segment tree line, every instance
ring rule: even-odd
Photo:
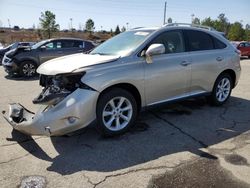
[[[228,39],[232,41],[240,41],[244,40],[249,41],[250,39],[250,25],[248,24],[246,25],[244,30],[242,23],[238,22],[230,23],[228,19],[223,12],[216,18],[218,19],[211,19],[211,17],[208,17],[203,20],[200,20],[200,19],[196,17],[192,20],[192,24],[197,24],[202,25],[209,26],[219,31],[224,32]],[[55,19],[56,17],[57,16],[50,11],[46,11],[41,13],[41,17],[39,18],[41,27],[43,34],[46,38],[51,38],[52,34],[58,31],[59,31],[59,24],[57,24]],[[95,24],[93,20],[92,19],[88,19],[85,24],[85,30],[90,33],[94,32],[95,28]],[[111,35],[115,35],[120,33],[126,31],[126,28],[124,26],[120,29],[119,25],[118,24],[114,32],[111,28],[110,33]],[[172,18],[168,18],[168,23],[172,23],[173,22]]]
[[[41,12],[41,15],[39,19],[42,32],[43,36],[46,38],[51,38],[53,34],[54,33],[59,31],[59,24],[56,23],[56,15],[50,11],[47,11],[43,12],[45,13]],[[88,19],[85,24],[85,31],[89,32],[90,33],[94,32],[95,28],[95,24],[93,20],[92,19]],[[124,26],[120,29],[119,25],[117,25],[115,31],[113,32],[112,28],[110,31],[111,36],[112,35],[116,35],[122,32],[126,31],[126,29]],[[72,28],[71,28],[72,30],[74,29]]]
[[[233,23],[230,23],[228,19],[223,12],[216,18],[218,19],[211,19],[211,17],[205,18],[203,21],[196,17],[192,21],[193,24],[198,24],[212,27],[217,30],[225,33],[225,34],[229,40],[234,41],[249,41],[250,39],[250,25],[248,24],[247,23],[244,29],[241,22],[243,21],[237,21]]]

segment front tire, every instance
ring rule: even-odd
[[[231,94],[232,88],[232,79],[230,75],[226,73],[225,73],[223,74],[222,74],[216,79],[211,96],[210,95],[210,100],[212,105],[219,106],[225,103],[229,98]]]
[[[37,65],[33,62],[29,61],[26,61],[22,62],[22,63],[20,67],[20,72],[18,73],[22,76],[27,77],[32,77],[36,75],[36,73]]]
[[[115,88],[111,90],[102,94],[99,99],[97,105],[96,113],[97,117],[97,129],[105,136],[113,136],[121,134],[127,131],[135,122],[137,115],[137,105],[135,99],[132,94],[127,91],[123,89],[117,88]]]

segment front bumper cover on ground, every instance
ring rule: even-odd
[[[4,117],[14,129],[29,135],[45,135],[49,136],[56,135],[61,135],[69,133],[79,129],[85,127],[93,121],[95,120],[96,116],[96,103],[99,93],[95,91],[83,89],[77,89],[60,102],[54,106],[50,106],[42,105],[39,110],[35,113],[31,112],[21,105],[16,103],[10,104],[9,107],[9,111],[7,114],[4,110],[3,113]]]

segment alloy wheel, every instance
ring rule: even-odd
[[[127,98],[123,97],[114,97],[116,98],[112,98],[105,106],[102,113],[102,119],[105,126],[107,128],[112,131],[119,131],[126,127],[129,123],[132,117],[133,112],[133,108],[131,103]]]
[[[33,76],[36,72],[36,66],[34,64],[30,63],[27,63],[23,65],[22,69],[23,75],[29,77]]]
[[[221,102],[225,101],[228,97],[230,93],[231,88],[231,84],[229,79],[226,77],[224,77],[218,84],[216,90],[216,97],[219,102]]]

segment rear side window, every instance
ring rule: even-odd
[[[73,46],[73,47],[80,48],[84,48],[85,47],[85,43],[82,41],[74,41]]]
[[[213,40],[211,36],[210,35],[200,31],[187,30],[185,32],[187,36],[187,40],[189,49],[189,51],[197,51],[206,50],[210,50],[214,49]]]
[[[84,48],[84,42],[83,41],[73,40],[63,40],[62,43],[62,48]]]
[[[226,48],[226,44],[225,44],[221,41],[218,39],[214,37],[213,38],[214,44],[214,48],[217,49],[222,49]]]

